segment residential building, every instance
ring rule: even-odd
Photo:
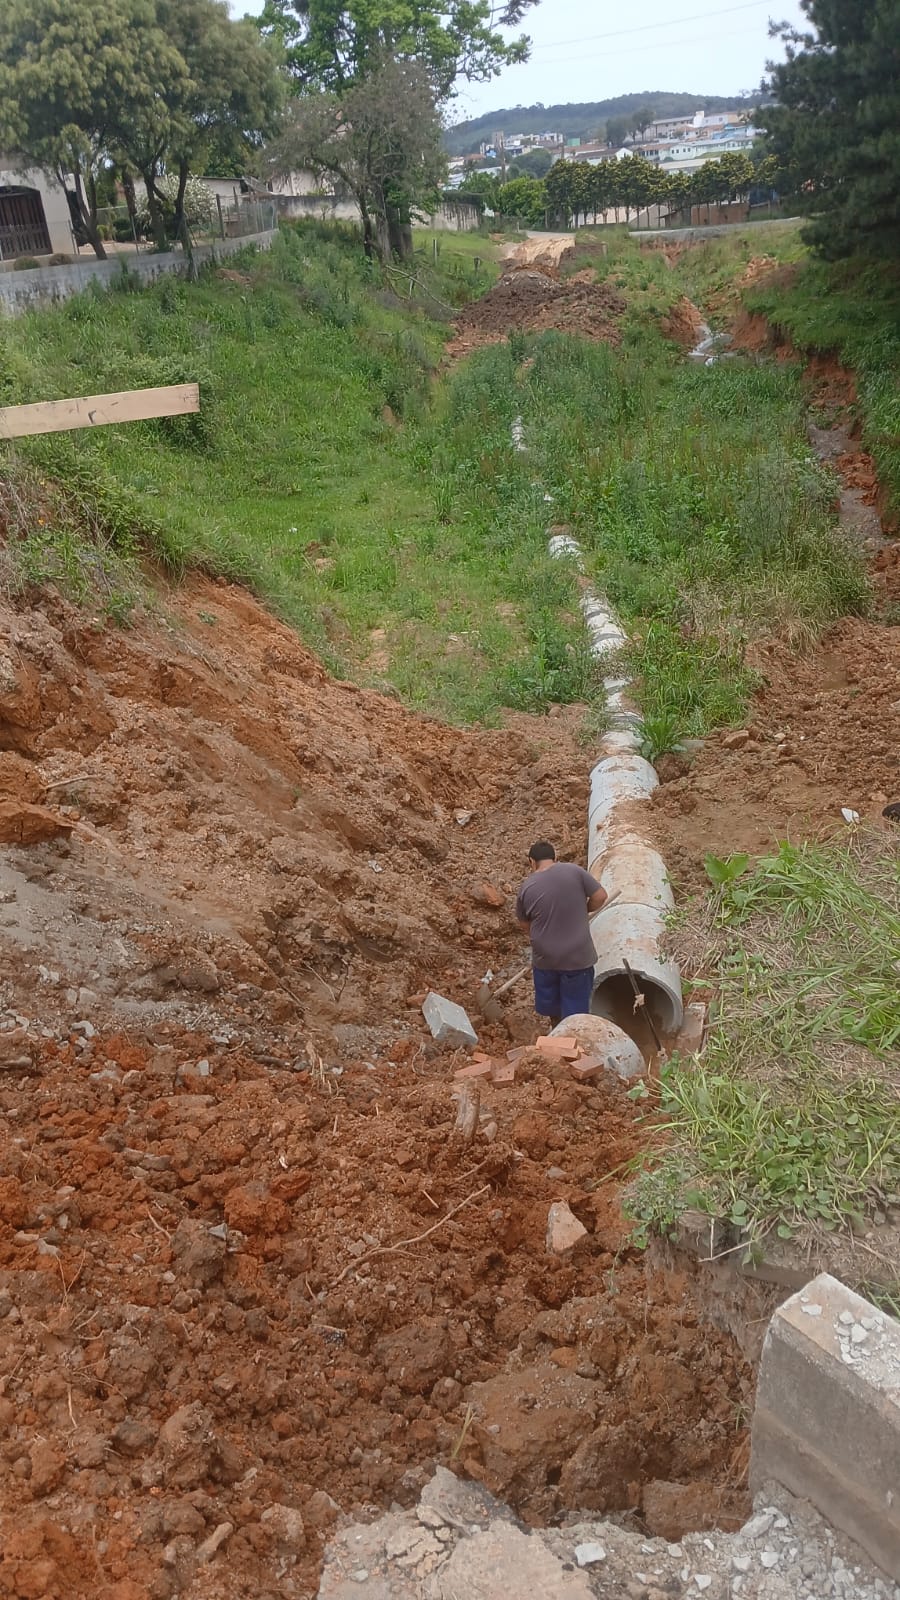
[[[0,157],[0,268],[22,257],[37,257],[75,253],[69,205],[65,191],[55,178],[38,169],[27,166],[25,158],[13,154]]]

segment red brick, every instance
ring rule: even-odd
[[[515,1080],[516,1068],[514,1063],[503,1062],[495,1064],[491,1073],[491,1080],[494,1085],[499,1086],[511,1085]]]
[[[603,1071],[605,1063],[601,1058],[588,1056],[580,1059],[571,1065],[571,1075],[577,1081],[586,1081],[595,1078]]]
[[[494,1063],[489,1059],[482,1061],[472,1062],[454,1072],[454,1080],[478,1078],[483,1078],[491,1076]]]

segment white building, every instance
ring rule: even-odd
[[[27,167],[24,157],[0,154],[0,269],[22,257],[45,257],[55,254],[75,254],[68,201],[64,190],[57,180],[39,169]]]

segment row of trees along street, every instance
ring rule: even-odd
[[[359,205],[367,254],[410,253],[412,217],[435,207],[446,171],[442,129],[458,81],[486,81],[529,55],[529,39],[509,36],[537,0],[267,0],[261,18],[234,22],[223,0],[0,0],[0,150],[20,152],[24,163],[54,171],[72,196],[81,231],[102,257],[97,198],[118,181],[132,210],[136,177],[143,180],[153,237],[161,249],[172,235],[189,244],[184,202],[190,174],[278,174],[305,169],[350,193]],[[809,28],[773,27],[786,46],[787,61],[771,70],[770,103],[758,116],[764,136],[758,164],[731,152],[689,174],[668,173],[638,155],[593,166],[569,162],[501,185],[490,173],[469,182],[494,209],[537,226],[662,205],[674,210],[743,197],[754,184],[774,188],[793,205],[814,214],[812,242],[826,254],[896,253],[900,240],[900,5],[897,0],[799,0]]]
[[[656,205],[674,212],[746,198],[753,188],[771,188],[778,173],[775,161],[765,155],[755,160],[736,152],[726,152],[720,159],[708,162],[691,172],[669,172],[637,154],[592,164],[572,161],[557,161],[543,180],[522,177],[503,184],[491,174],[479,173],[467,181],[461,193],[479,198],[497,214],[518,219],[529,226],[563,226],[599,220],[611,212],[617,221]]]

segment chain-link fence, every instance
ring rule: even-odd
[[[241,238],[274,229],[277,224],[277,209],[275,201],[254,197],[242,197],[236,201],[226,202],[218,194],[212,194],[210,207],[204,217],[188,216],[187,225],[191,245],[213,243],[218,240]],[[133,212],[126,204],[98,208],[98,225],[101,238],[108,249],[124,252],[150,252],[158,248],[146,206],[139,201]],[[167,234],[171,248],[178,248],[180,243],[174,236],[171,214],[166,214]],[[88,244],[88,240],[77,240],[79,249]]]

